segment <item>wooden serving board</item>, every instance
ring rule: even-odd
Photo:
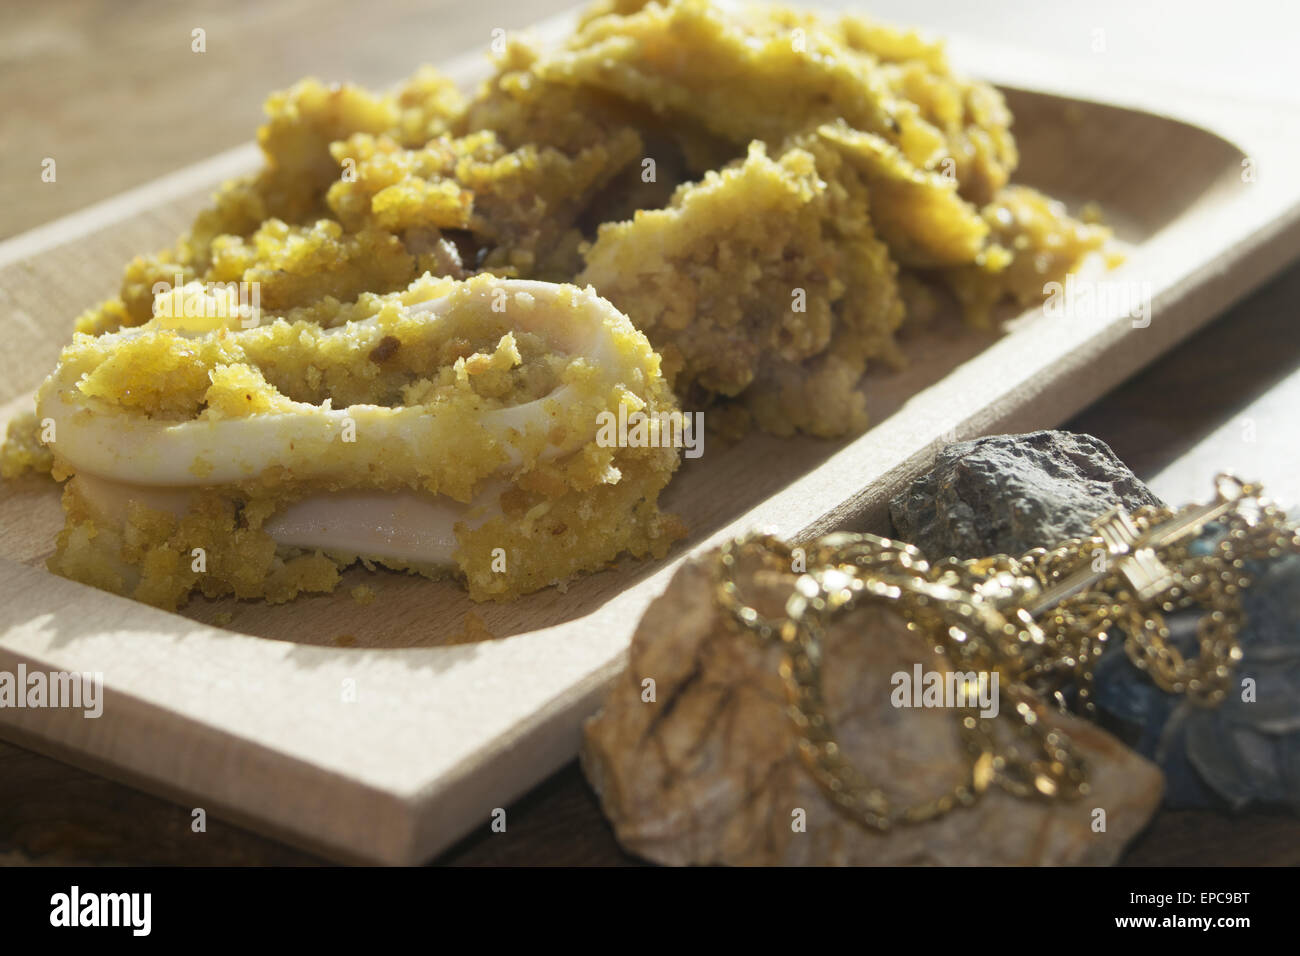
[[[94,721],[67,710],[0,709],[0,735],[339,859],[408,864],[429,858],[573,756],[581,725],[620,666],[634,625],[686,555],[758,526],[798,539],[839,527],[882,528],[887,498],[927,465],[943,441],[1058,424],[1132,374],[1300,254],[1300,184],[1292,174],[1300,133],[1297,111],[1210,101],[1096,76],[1064,76],[1042,57],[955,41],[953,56],[965,71],[1002,83],[1014,112],[1023,162],[1016,179],[1074,203],[1096,200],[1129,248],[1128,261],[1106,279],[1150,283],[1153,315],[1146,328],[1119,314],[1078,321],[1028,313],[1000,338],[944,320],[907,336],[908,370],[872,373],[866,384],[875,427],[855,440],[836,442],[754,436],[729,447],[707,442],[703,458],[685,461],[662,503],[687,519],[693,533],[667,560],[617,568],[507,605],[474,606],[456,586],[383,572],[349,571],[337,594],[275,607],[250,602],[194,600],[181,614],[165,613],[53,576],[43,568],[62,518],[55,485],[36,479],[0,486],[0,668],[102,672],[105,684],[104,716]],[[26,409],[81,309],[112,293],[129,256],[172,242],[220,180],[255,167],[259,155],[249,145],[0,245],[0,421]],[[487,63],[474,58],[446,65],[467,86],[487,74]],[[378,593],[374,604],[358,605],[347,592],[362,582]],[[472,642],[471,610],[496,639]],[[540,26],[544,38],[564,33],[568,17]]]

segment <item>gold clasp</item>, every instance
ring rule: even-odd
[[[1221,473],[1215,478],[1216,498],[1210,504],[1188,508],[1142,535],[1126,510],[1117,506],[1095,520],[1093,527],[1105,545],[1110,558],[1115,561],[1114,567],[1130,585],[1139,602],[1151,602],[1165,594],[1175,582],[1174,575],[1159,557],[1159,552],[1173,543],[1200,535],[1206,525],[1237,509],[1242,501],[1259,495],[1260,485],[1242,481],[1229,473]],[[1111,569],[1096,571],[1089,566],[1079,568],[1053,587],[1043,592],[1033,606],[1027,609],[1032,617],[1037,618],[1069,598],[1088,590],[1107,577]]]
[[[1098,518],[1093,525],[1106,547],[1110,559],[1115,560],[1115,568],[1129,583],[1139,600],[1150,601],[1166,591],[1174,582],[1173,574],[1139,532],[1130,515],[1121,507],[1117,506]]]

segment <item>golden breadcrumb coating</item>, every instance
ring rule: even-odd
[[[995,88],[952,74],[940,44],[856,17],[832,18],[760,5],[717,7],[700,0],[613,2],[593,7],[561,51],[533,62],[532,71],[543,83],[568,85],[622,98],[698,139],[700,129],[750,156],[681,186],[666,205],[599,228],[580,276],[625,309],[664,354],[666,370],[682,400],[694,405],[744,392],[743,402],[761,428],[781,435],[796,430],[827,436],[854,433],[867,424],[858,384],[870,358],[901,359],[891,337],[907,315],[903,303],[934,298],[898,295],[901,266],[915,290],[919,281],[949,291],[974,322],[985,322],[992,305],[1007,300],[1025,306],[1104,243],[1109,233],[1074,222],[1060,205],[1030,209],[1026,191],[1006,191],[1018,158],[1005,102]],[[804,195],[799,214],[761,182],[785,178],[784,195]],[[787,159],[810,154],[816,168],[800,181]],[[773,159],[760,176],[754,148],[757,141]],[[789,308],[797,289],[807,294],[806,312]],[[1013,242],[1020,266],[1003,274]]]
[[[338,460],[340,473],[327,479],[286,469],[199,487],[171,511],[141,498],[105,516],[101,492],[43,439],[40,417],[15,419],[0,455],[0,476],[47,470],[66,478],[67,523],[51,566],[65,575],[172,608],[193,591],[280,600],[335,588],[340,566],[367,556],[279,547],[262,525],[293,500],[358,487],[468,501],[507,473],[490,512],[459,529],[456,571],[476,598],[506,598],[606,565],[617,553],[661,554],[682,528],[656,511],[655,498],[677,464],[673,448],[583,448],[553,460],[542,457],[549,436],[527,435],[513,465],[478,423],[483,415],[567,382],[582,390],[600,376],[554,352],[537,329],[511,328],[467,305],[465,326],[442,321],[436,334],[411,307],[503,277],[591,285],[632,320],[610,331],[633,379],[561,414],[564,429],[589,428],[592,407],[709,407],[711,425],[736,438],[752,423],[774,434],[852,435],[868,425],[860,382],[870,362],[902,363],[894,335],[905,322],[925,322],[952,299],[973,323],[990,324],[1000,304],[1030,305],[1108,240],[1108,230],[1072,219],[1060,203],[1011,181],[1018,159],[1008,107],[996,88],[952,73],[941,43],[863,18],[700,0],[602,0],[583,15],[573,35],[553,52],[510,37],[491,77],[469,96],[429,67],[386,94],[308,79],[267,99],[260,171],[222,187],[173,247],[129,262],[118,295],[83,314],[56,376],[58,396],[111,423],[237,421],[364,405],[384,411],[425,406],[456,427],[419,451],[300,446],[298,461]],[[255,287],[264,321],[257,328],[210,331],[156,315],[178,283],[185,288]],[[390,561],[388,565],[435,576],[446,569]],[[190,568],[193,548],[208,555],[205,571]],[[201,458],[190,464],[197,476],[218,464]],[[490,567],[504,546],[509,574]]]
[[[34,411],[20,414],[14,417],[8,425],[4,443],[0,445],[0,479],[14,479],[29,473],[38,475],[49,473],[53,465],[53,453],[41,437],[41,423]]]
[[[1044,286],[1073,271],[1086,255],[1100,249],[1111,235],[1105,226],[1082,222],[1067,215],[1064,205],[1029,187],[1009,186],[980,211],[990,228],[991,243],[973,263],[948,270],[940,277],[960,301],[968,319],[976,324],[987,325],[994,307],[1006,300],[1024,308],[1040,301],[1044,294]]]
[[[801,149],[788,150],[777,162],[756,142],[745,160],[678,191],[667,209],[641,212],[631,221],[604,225],[587,255],[588,266],[577,281],[594,285],[637,320],[663,354],[665,374],[679,392],[699,400],[687,387],[730,398],[744,393],[762,426],[783,435],[799,428],[820,436],[842,434],[865,425],[861,396],[854,388],[868,358],[890,351],[890,334],[903,318],[893,265],[864,213],[839,182],[821,179],[814,155]]]
[[[1058,205],[1037,205],[1007,186],[1018,159],[1006,103],[993,87],[952,73],[941,43],[856,16],[833,17],[760,4],[715,6],[703,0],[619,1],[592,6],[560,49],[546,53],[524,38],[509,38],[493,76],[468,100],[428,67],[388,95],[308,80],[270,98],[259,140],[267,162],[258,175],[226,186],[174,248],[130,263],[119,296],[80,317],[79,330],[99,333],[148,321],[156,285],[175,281],[258,283],[262,307],[277,313],[400,290],[424,272],[460,279],[484,270],[498,275],[593,283],[648,333],[680,397],[698,407],[725,401],[773,433],[850,434],[866,426],[858,383],[869,359],[901,360],[892,336],[907,315],[897,292],[900,279],[952,294],[972,321],[985,322],[999,301],[1030,304],[1106,240],[1105,230],[1081,226]],[[784,186],[758,190],[751,210],[742,185],[765,177]],[[810,154],[815,168],[794,173],[787,157]],[[770,169],[756,170],[753,145],[765,147]],[[796,289],[803,289],[805,311],[786,309]],[[719,245],[715,262],[704,262],[710,242]],[[750,252],[746,266],[726,266]]]
[[[554,303],[518,291],[499,312],[494,306],[498,278],[485,275],[463,283],[425,276],[405,291],[315,310],[309,320],[293,313],[244,331],[220,327],[204,335],[186,334],[155,322],[112,336],[79,334],[40,393],[40,409],[48,415],[67,405],[76,416],[91,415],[110,446],[127,442],[126,426],[256,421],[307,404],[321,409],[346,408],[357,416],[355,441],[328,432],[297,439],[274,467],[241,480],[190,489],[179,515],[134,496],[118,515],[103,514],[75,476],[63,496],[69,519],[49,566],[57,573],[163,607],[176,608],[191,591],[283,602],[302,592],[332,591],[340,567],[360,558],[437,577],[447,568],[350,553],[299,553],[278,546],[262,525],[284,506],[311,496],[354,490],[407,491],[475,504],[485,520],[457,525],[456,571],[476,599],[507,599],[605,566],[621,553],[662,555],[683,530],[676,519],[659,514],[655,501],[679,463],[675,447],[603,445],[596,440],[598,413],[623,405],[651,416],[677,409],[645,336],[607,305],[600,328],[592,328],[581,289],[556,286]],[[512,433],[510,450],[482,422],[488,412],[543,401],[543,417]],[[584,353],[556,352],[547,339],[595,337],[604,365]],[[380,426],[415,409],[422,430],[392,438]],[[56,474],[78,476],[80,462],[67,459],[67,437],[52,444]],[[436,320],[411,307],[443,301]],[[147,465],[113,464],[149,478]],[[192,567],[195,548],[203,550],[203,568]],[[521,313],[546,308],[536,322]],[[548,397],[564,386],[566,399]]]

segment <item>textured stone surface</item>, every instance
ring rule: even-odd
[[[1080,800],[1053,802],[1018,799],[994,787],[975,804],[927,824],[900,827],[886,835],[865,829],[831,805],[799,761],[778,668],[781,653],[727,627],[712,602],[712,583],[707,558],[684,565],[663,595],[648,609],[632,642],[628,667],[612,687],[601,712],[586,726],[582,763],[624,848],[645,858],[668,864],[1104,864],[1113,862],[1160,802],[1162,782],[1159,770],[1100,729],[1084,722],[1043,711],[1043,719],[1066,729],[1088,762],[1094,792]],[[895,708],[890,704],[891,675],[920,661],[927,669],[944,670],[944,664],[890,612],[869,605],[842,616],[827,634],[825,684],[829,712],[846,754],[897,803],[911,803],[952,788],[967,767],[952,710]],[[767,571],[745,578],[746,596],[766,614],[778,612],[795,576]],[[1093,810],[1106,809],[1107,832],[1092,832]],[[643,701],[645,679],[655,680],[655,701]],[[792,828],[798,809],[806,813],[806,833]]]
[[[1087,435],[1056,431],[1040,431],[1021,435],[996,436],[950,444],[938,454],[934,468],[891,501],[890,509],[896,537],[914,544],[932,558],[953,555],[964,559],[997,553],[1019,554],[1036,547],[1049,547],[1067,538],[1090,534],[1092,521],[1115,504],[1131,509],[1160,502],[1102,441]]]

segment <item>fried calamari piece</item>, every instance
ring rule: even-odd
[[[632,164],[641,151],[641,137],[630,127],[618,127],[602,138],[589,131],[585,144],[571,154],[555,147],[526,144],[510,151],[490,130],[455,138],[443,134],[413,149],[402,144],[405,126],[428,127],[431,120],[400,111],[397,99],[374,99],[344,88],[330,93],[309,82],[271,99],[273,120],[262,132],[269,166],[251,185],[229,187],[172,252],[135,259],[127,269],[121,299],[102,306],[79,321],[79,331],[97,333],[148,321],[157,285],[193,281],[257,284],[262,308],[278,313],[330,297],[348,303],[364,292],[385,293],[403,288],[424,271],[460,277],[482,268],[502,274],[570,278],[579,268],[577,218],[616,172]],[[283,172],[294,174],[297,202],[273,186]],[[316,117],[317,123],[293,125],[281,119],[284,111]],[[291,215],[256,221],[257,215],[291,207]],[[303,223],[295,218],[309,209],[320,217]]]
[[[640,212],[630,221],[603,225],[586,255],[587,267],[577,281],[589,282],[631,316],[663,357],[665,374],[678,394],[699,401],[745,395],[762,427],[785,434],[797,428],[817,434],[841,434],[863,425],[862,399],[853,390],[869,356],[890,354],[892,333],[902,319],[893,263],[872,231],[861,197],[852,197],[841,183],[822,177],[811,152],[794,148],[775,160],[756,142],[745,160],[679,189],[667,209]]]
[[[941,133],[946,141],[940,170],[957,179],[961,196],[976,204],[987,203],[1008,180],[1019,159],[1011,129],[1012,118],[1000,93],[990,85],[952,73],[942,41],[850,14],[833,20],[813,13],[777,7],[764,8],[764,16],[792,31],[824,31],[847,49],[875,59],[878,76],[897,99],[916,108],[922,120]],[[912,135],[925,140],[932,134],[914,131]],[[912,122],[910,111],[905,111],[904,122]]]
[[[560,272],[569,277],[577,270],[576,237],[570,235],[577,217],[614,174],[631,164],[640,151],[641,139],[632,129],[621,129],[604,138],[589,136],[588,144],[571,155],[551,146],[527,145],[508,151],[493,131],[483,131],[455,139],[438,139],[417,150],[403,150],[390,140],[360,135],[333,147],[339,163],[352,163],[355,174],[332,185],[327,201],[340,222],[352,229],[373,228],[396,235],[429,228],[468,232],[480,254],[474,265],[500,273],[532,275],[542,272]]]
[[[178,274],[187,282],[199,279],[218,281],[210,275],[215,246],[222,237],[236,237],[255,247],[254,234],[273,220],[302,230],[302,241],[312,248],[312,255],[339,252],[311,234],[318,220],[330,214],[324,200],[329,186],[341,177],[341,168],[330,152],[331,144],[359,133],[388,137],[403,145],[421,145],[431,137],[444,134],[465,104],[454,83],[426,67],[389,94],[375,94],[353,85],[327,85],[309,78],[270,96],[265,106],[267,120],[257,133],[265,164],[256,174],[224,185],[173,248],[151,255],[137,257],[127,266],[119,296],[85,312],[77,321],[77,331],[97,334],[149,321],[157,282],[172,284]],[[397,284],[379,281],[372,291],[390,291],[418,276],[414,260]],[[393,274],[392,248],[379,266],[380,278]],[[300,259],[297,250],[277,250],[272,254],[281,258]],[[379,251],[377,245],[361,241],[367,252]]]
[[[773,144],[820,115],[828,119],[842,115],[857,127],[884,132],[890,130],[889,93],[874,77],[865,58],[817,55],[844,51],[822,33],[810,38],[814,55],[795,49],[788,34],[776,25],[733,18],[705,3],[688,0],[662,5],[652,4],[627,16],[610,15],[588,20],[560,51],[534,67],[542,79],[600,89],[649,108],[661,115],[688,117],[738,144],[757,138]]]
[[[644,334],[589,289],[483,276],[462,283],[425,276],[406,291],[333,306],[334,316],[294,314],[243,330],[221,318],[213,328],[163,320],[101,336],[78,335],[38,395],[38,414],[56,423],[55,475],[72,478],[63,497],[68,520],[49,567],[65,576],[163,607],[178,607],[192,591],[284,602],[302,591],[332,591],[340,569],[357,560],[433,575],[461,576],[474,599],[507,599],[604,567],[622,553],[662,555],[682,531],[680,522],[657,511],[657,496],[678,465],[678,453],[661,430],[677,408]],[[621,410],[644,414],[649,421],[646,442],[604,442],[600,420]]]
[[[980,325],[988,325],[995,306],[1007,300],[1023,308],[1042,302],[1046,283],[1063,280],[1066,275],[1078,269],[1085,257],[1102,249],[1112,234],[1105,226],[1086,223],[1069,216],[1064,205],[1029,187],[1013,186],[1005,188],[981,213],[990,228],[990,244],[975,263],[941,271],[937,278],[955,294],[968,320]]]
[[[973,263],[984,248],[990,229],[977,208],[960,197],[955,178],[916,168],[907,162],[896,147],[877,135],[849,128],[842,121],[818,126],[812,133],[793,137],[789,144],[809,149],[819,157],[819,165],[826,166],[834,153],[841,158],[839,176],[862,184],[858,194],[870,204],[872,223],[896,260],[906,267],[932,267]]]
[[[569,154],[580,152],[596,141],[615,139],[639,129],[645,119],[630,104],[595,90],[547,82],[539,75],[538,66],[544,55],[527,37],[513,36],[508,39],[504,53],[495,58],[496,73],[484,82],[466,105],[453,130],[458,135],[491,130],[508,150],[525,146],[550,147]]]
[[[677,0],[661,4],[615,4],[587,16],[564,50],[533,67],[541,78],[602,90],[643,105],[664,116],[695,123],[739,145],[758,138],[774,149],[787,137],[817,124],[842,120],[852,129],[875,134],[897,149],[904,161],[920,170],[946,170],[957,179],[962,194],[980,203],[1006,182],[1017,160],[1007,111],[996,89],[952,75],[940,46],[858,18],[833,19],[761,5],[721,8],[699,0]]]
[[[530,145],[540,148],[553,147],[572,156],[601,143],[630,146],[630,162],[620,169],[611,165],[605,188],[584,200],[577,226],[589,236],[600,223],[631,217],[636,210],[666,206],[676,186],[737,158],[744,150],[678,117],[669,122],[644,106],[597,89],[545,80],[540,71],[544,58],[534,45],[522,38],[513,38],[497,61],[498,73],[482,85],[467,107],[456,129],[463,134],[490,129],[510,150]]]
[[[0,479],[14,479],[29,473],[36,475],[48,474],[53,465],[53,456],[48,446],[42,439],[42,423],[34,412],[26,412],[16,416],[9,422],[4,441],[0,446]]]
[[[663,166],[662,141],[671,141],[680,152],[684,169],[697,177],[742,155],[747,139],[740,145],[710,133],[703,125],[681,116],[663,117],[647,106],[598,88],[547,79],[543,74],[549,59],[525,38],[513,37],[508,41],[505,53],[496,59],[497,73],[480,87],[455,128],[460,134],[491,129],[511,150],[526,145],[550,146],[572,154],[599,140],[610,140],[633,131],[645,140],[645,156],[656,157]],[[666,202],[673,188],[683,179],[658,174],[653,182],[669,188],[662,201]]]
[[[933,69],[925,62],[910,60],[905,62],[884,64],[879,68],[884,81],[898,98],[915,104],[925,122],[942,132],[945,142],[944,154],[937,164],[939,171],[956,179],[960,196],[977,205],[988,203],[1008,181],[1020,158],[1011,131],[1012,117],[1000,92],[987,84],[969,81],[950,73],[947,68]]]

